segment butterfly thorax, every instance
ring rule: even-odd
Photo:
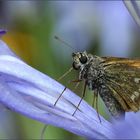
[[[74,69],[79,70],[79,79],[81,80],[85,80],[87,85],[91,91],[92,90],[93,90],[99,87],[104,84],[105,80],[104,79],[104,73],[102,63],[103,59],[97,56],[91,55],[92,54],[88,54],[85,52],[80,52],[76,53],[73,53],[73,65]]]

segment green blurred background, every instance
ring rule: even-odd
[[[93,54],[102,55],[129,57],[136,57],[140,56],[139,39],[139,32],[136,25],[121,1],[112,2],[114,1],[103,2],[91,1],[86,2],[54,1],[0,1],[0,28],[8,30],[7,34],[2,37],[2,38],[15,53],[19,56],[27,63],[33,67],[55,79],[57,79],[71,67],[71,53],[76,50],[72,50],[60,42],[54,39],[54,35],[59,36],[63,40],[70,44],[78,51],[86,50]],[[43,124],[25,117],[16,113],[6,110],[2,110],[0,114],[1,123],[0,124],[0,139],[7,138],[11,138],[36,139],[40,138],[40,135]],[[81,138],[62,129],[51,126],[49,126],[45,134],[45,138],[50,139],[81,139]],[[78,76],[76,72],[73,72],[62,80],[63,85],[64,84],[72,90],[74,85],[67,82],[70,80],[74,80]],[[109,119],[108,113],[100,99],[99,106],[99,111],[105,118]],[[87,91],[85,100],[90,104],[92,104],[93,92]],[[81,93],[82,84],[76,91],[80,97]]]

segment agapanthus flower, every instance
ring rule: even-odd
[[[128,10],[132,16],[134,20],[140,28],[140,1],[134,0],[129,0],[127,1],[123,1],[126,6]]]
[[[65,87],[53,79],[46,75],[33,68],[24,62],[12,52],[9,48],[4,42],[0,40],[0,104],[6,107],[11,110],[19,113],[27,117],[34,119],[43,123],[60,127],[80,136],[90,139],[121,139],[140,138],[139,131],[140,122],[139,118],[139,114],[127,113],[125,120],[120,122],[111,123],[106,120],[100,115],[101,123],[98,117],[97,112],[83,100],[74,116],[72,115],[76,108],[81,98],[68,89],[67,88],[63,95],[57,103],[55,107],[54,104],[57,99],[64,89]],[[6,32],[4,30],[0,30],[0,36]]]
[[[138,125],[140,121],[138,118],[138,114],[132,115],[131,113],[127,113],[126,117],[126,121],[120,123],[112,124],[100,116],[102,122],[100,122],[96,111],[84,101],[80,104],[79,110],[72,116],[80,99],[78,96],[68,89],[64,93],[56,105],[55,107],[54,104],[60,94],[61,94],[65,87],[59,83],[48,76],[40,72],[28,65],[15,55],[8,47],[3,41],[0,41],[0,103],[11,110],[17,112],[30,118],[34,119],[43,123],[52,125],[63,128],[80,136],[91,139],[102,139],[109,138],[107,139],[118,138],[130,138],[128,137],[130,134],[131,138],[140,138],[138,135],[139,130]],[[129,134],[128,136],[127,133],[129,129]]]
[[[78,135],[91,139],[96,138],[109,138],[114,136],[110,129],[112,125],[110,123],[100,116],[102,123],[100,123],[99,119],[95,110],[84,101],[82,101],[81,105],[73,117],[72,115],[74,111],[75,111],[76,107],[79,102],[80,98],[67,88],[63,95],[54,107],[54,104],[58,97],[62,92],[65,87],[59,83],[48,76],[40,72],[28,65],[24,62],[12,52],[4,42],[0,40],[0,103],[11,110],[41,122],[63,128]]]

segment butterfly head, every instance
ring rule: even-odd
[[[83,67],[87,64],[88,60],[89,60],[88,55],[86,51],[82,52],[72,53],[73,63],[73,68],[76,70],[80,70],[81,68],[82,67]]]

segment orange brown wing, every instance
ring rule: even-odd
[[[138,111],[140,108],[140,59],[131,59],[123,58],[107,57],[103,57],[104,60],[103,65],[106,77],[106,84],[108,88],[112,91],[112,93],[114,96],[122,106],[123,107],[125,111]]]

